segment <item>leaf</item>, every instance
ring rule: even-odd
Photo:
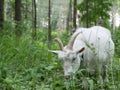
[[[4,81],[8,84],[12,84],[14,82],[13,78],[9,77],[7,77]]]
[[[53,66],[49,66],[44,68],[47,69],[49,71],[53,69],[55,67]]]
[[[52,90],[49,88],[45,86],[47,85],[44,84],[42,84],[41,87],[37,86],[37,90]]]
[[[90,90],[93,90],[94,88],[93,84],[93,80],[92,79],[88,79],[88,83],[90,84]]]
[[[52,90],[49,88],[44,88],[41,90]]]

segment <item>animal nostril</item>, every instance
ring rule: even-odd
[[[70,76],[68,75],[64,77],[66,78],[64,79],[69,80],[70,78]]]

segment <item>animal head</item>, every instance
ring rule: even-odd
[[[75,73],[78,69],[80,65],[81,60],[80,55],[81,55],[83,54],[79,54],[83,52],[85,48],[84,47],[79,49],[80,50],[74,50],[73,47],[75,39],[78,35],[79,33],[77,35],[73,36],[65,47],[63,45],[62,41],[58,38],[55,39],[55,41],[57,41],[60,47],[60,50],[51,50],[49,51],[57,55],[58,55],[59,60],[61,61],[63,69],[64,69],[64,76],[66,77],[70,75],[71,73]]]

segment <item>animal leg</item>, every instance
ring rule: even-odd
[[[107,69],[107,65],[104,65],[103,68],[103,73],[102,78],[103,76],[103,82],[108,82],[109,80],[108,81]]]
[[[98,83],[102,85],[103,83],[102,73],[102,69],[101,65],[99,65],[98,70]]]

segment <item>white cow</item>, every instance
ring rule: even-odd
[[[64,48],[60,39],[57,38],[55,39],[58,43],[61,49],[62,50],[49,50],[52,52],[58,55],[58,57],[62,62],[63,67],[64,71],[64,74],[67,78],[70,74],[71,73],[75,73],[79,68],[81,64],[86,68],[89,69],[89,73],[92,74],[98,71],[99,77],[100,82],[105,81],[107,81],[107,66],[110,61],[111,61],[114,54],[114,44],[112,40],[110,31],[107,29],[103,27],[97,26],[93,26],[95,27],[87,28],[79,28],[72,36],[70,40],[66,46]]]

